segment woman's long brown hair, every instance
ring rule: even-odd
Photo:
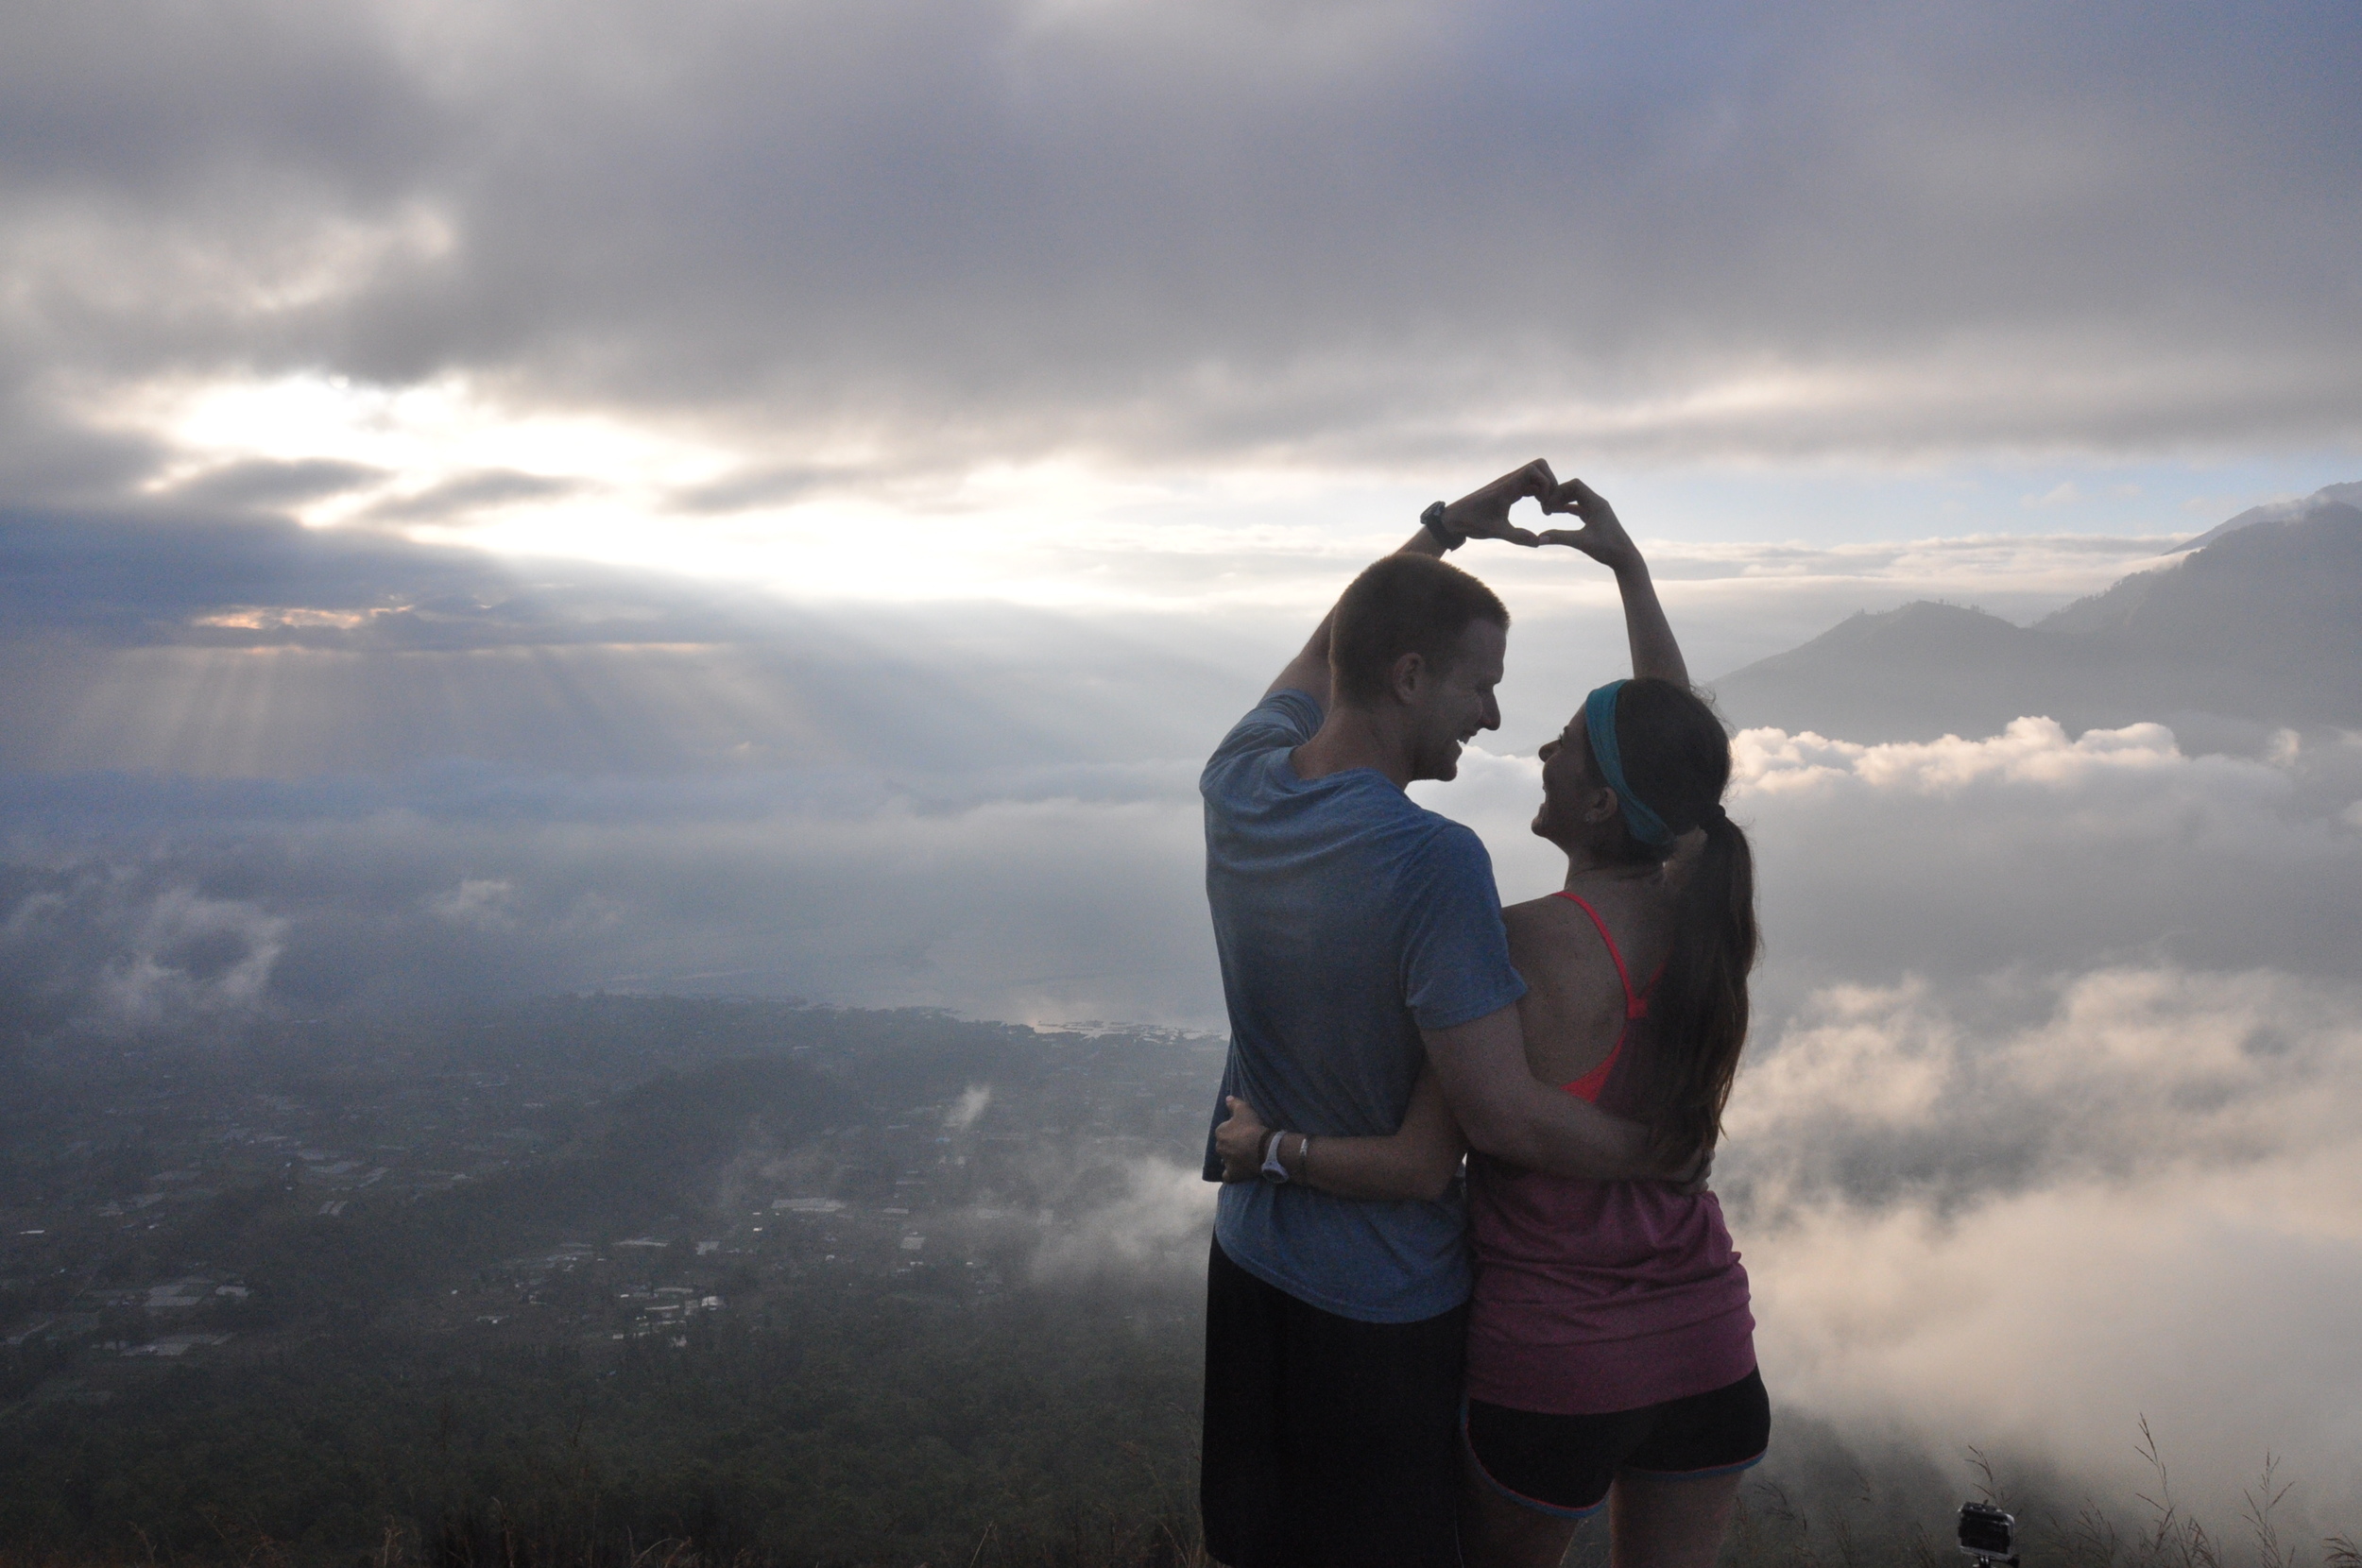
[[[1728,737],[1706,703],[1683,686],[1645,677],[1628,682],[1617,696],[1616,726],[1620,763],[1629,786],[1678,836],[1703,827],[1705,843],[1680,894],[1672,950],[1649,1001],[1651,1049],[1635,1062],[1635,1113],[1652,1127],[1655,1150],[1668,1156],[1688,1159],[1714,1147],[1750,1024],[1749,976],[1759,955],[1752,848],[1746,835],[1724,812],[1720,803],[1732,769]],[[1635,861],[1667,861],[1674,847],[1643,845],[1626,831],[1618,858]],[[1585,758],[1591,777],[1600,777],[1596,758]]]

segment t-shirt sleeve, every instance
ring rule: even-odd
[[[1448,1029],[1480,1018],[1515,1002],[1528,987],[1512,964],[1497,886],[1487,852],[1475,833],[1460,824],[1446,823],[1431,841],[1416,873],[1407,880],[1409,921],[1404,946],[1404,997],[1422,1030]]]
[[[1294,747],[1309,740],[1320,728],[1324,716],[1320,704],[1308,693],[1291,688],[1273,692],[1235,724],[1217,747],[1207,764],[1208,773],[1239,756],[1282,747]]]

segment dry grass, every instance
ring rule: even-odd
[[[686,1536],[640,1541],[602,1525],[595,1508],[573,1512],[562,1506],[518,1508],[486,1498],[423,1521],[389,1519],[368,1547],[331,1554],[298,1550],[220,1515],[211,1519],[214,1538],[200,1549],[163,1554],[144,1545],[113,1554],[28,1551],[0,1543],[0,1568],[792,1568],[811,1563],[760,1548],[711,1550]],[[2069,1511],[2020,1504],[2020,1546],[2027,1568],[2362,1568],[2362,1547],[2347,1533],[2306,1543],[2285,1540],[2279,1514],[2291,1490],[2276,1456],[2267,1455],[2228,1535],[2189,1514],[2177,1497],[2168,1467],[2145,1420],[2137,1448],[2152,1478],[2135,1497],[2143,1515],[2131,1525],[2087,1497]],[[1777,1481],[1754,1481],[1743,1490],[1719,1568],[1949,1568],[1963,1562],[1951,1544],[1949,1515],[1925,1519],[1902,1510],[1857,1466],[1808,1505]],[[1167,1507],[1149,1518],[1077,1506],[1049,1525],[988,1523],[963,1555],[933,1563],[883,1558],[830,1562],[826,1568],[1218,1568],[1205,1554],[1189,1499],[1169,1489]],[[1971,1490],[1984,1502],[2013,1508],[1994,1463],[1974,1448],[1965,1451]],[[1604,1526],[1581,1532],[1566,1559],[1573,1568],[1600,1568],[1607,1559]]]
[[[1979,1500],[2019,1512],[2021,1555],[2028,1568],[2362,1568],[2362,1550],[2351,1535],[2333,1535],[2311,1546],[2285,1540],[2278,1515],[2294,1484],[2282,1478],[2279,1457],[2267,1453],[2255,1482],[2243,1491],[2239,1523],[2228,1536],[2189,1514],[2177,1496],[2168,1466],[2145,1418],[2136,1450],[2152,1477],[2134,1499],[2146,1515],[2131,1526],[2088,1497],[2067,1511],[2040,1507],[2016,1509],[1988,1456],[1973,1446],[1964,1452],[1972,1491]],[[1756,1483],[1745,1489],[1719,1568],[1936,1568],[1966,1563],[1951,1543],[1949,1517],[1909,1521],[1900,1527],[1866,1532],[1859,1520],[1875,1516],[1879,1501],[1869,1479],[1856,1470],[1853,1482],[1816,1510],[1807,1510],[1776,1483]],[[1602,1541],[1592,1547],[1599,1561],[1605,1559]]]

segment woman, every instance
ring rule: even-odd
[[[1746,1279],[1712,1193],[1658,1184],[1588,1182],[1526,1171],[1476,1153],[1469,1159],[1468,1200],[1476,1274],[1468,1343],[1463,1544],[1470,1563],[1512,1568],[1557,1564],[1581,1520],[1607,1507],[1615,1568],[1710,1568],[1744,1471],[1764,1454],[1769,1403],[1754,1365]],[[1671,1167],[1710,1156],[1748,1024],[1747,977],[1757,954],[1750,844],[1720,805],[1732,765],[1725,732],[1696,695],[1641,557],[1605,501],[1571,480],[1549,509],[1577,514],[1585,526],[1540,536],[1583,551],[1616,571],[1625,609],[1635,676],[1594,690],[1559,737],[1542,747],[1544,799],[1532,828],[1568,856],[1563,891],[1504,911],[1514,960],[1531,988],[1519,1005],[1530,1069],[1543,1081],[1646,1125]],[[1263,1127],[1252,1107],[1235,1099],[1216,1139],[1229,1176],[1253,1176],[1274,1146],[1292,1179],[1357,1198],[1429,1196],[1445,1185],[1465,1148],[1430,1074],[1392,1138],[1333,1138]]]

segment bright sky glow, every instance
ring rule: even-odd
[[[1391,474],[1235,466],[1200,473],[1129,472],[1062,458],[993,465],[878,490],[850,486],[724,510],[685,505],[681,497],[747,471],[751,455],[721,441],[608,416],[512,409],[454,377],[393,389],[316,375],[149,387],[111,407],[111,423],[161,436],[183,456],[149,486],[162,492],[248,461],[348,463],[382,475],[293,509],[310,527],[382,527],[415,540],[695,575],[762,588],[799,600],[986,600],[1076,610],[1303,611],[1333,593],[1341,573],[1406,534],[1429,494]],[[1740,586],[1856,584],[1892,602],[1922,594],[2000,604],[2056,602],[2093,590],[2240,507],[2353,476],[2362,462],[2335,451],[2291,461],[2010,466],[1990,461],[1919,467],[1652,465],[1618,474],[1617,502],[1669,583],[1696,601],[1724,601]],[[1487,570],[1572,605],[1604,600],[1604,585],[1570,579],[1561,568],[1503,557]],[[541,486],[444,508],[423,507],[438,491],[488,474]],[[858,465],[869,454],[841,448],[798,453],[814,473]]]
[[[581,478],[614,486],[693,483],[723,471],[730,454],[613,419],[552,413],[513,414],[480,397],[463,381],[445,379],[402,387],[374,387],[340,378],[300,376],[258,383],[210,383],[191,388],[162,389],[131,412],[138,422],[151,421],[189,457],[157,485],[160,489],[219,464],[255,457],[288,462],[327,458],[389,469],[386,487],[306,517],[313,523],[346,520],[369,501],[419,493],[445,480],[490,468],[554,478]]]

